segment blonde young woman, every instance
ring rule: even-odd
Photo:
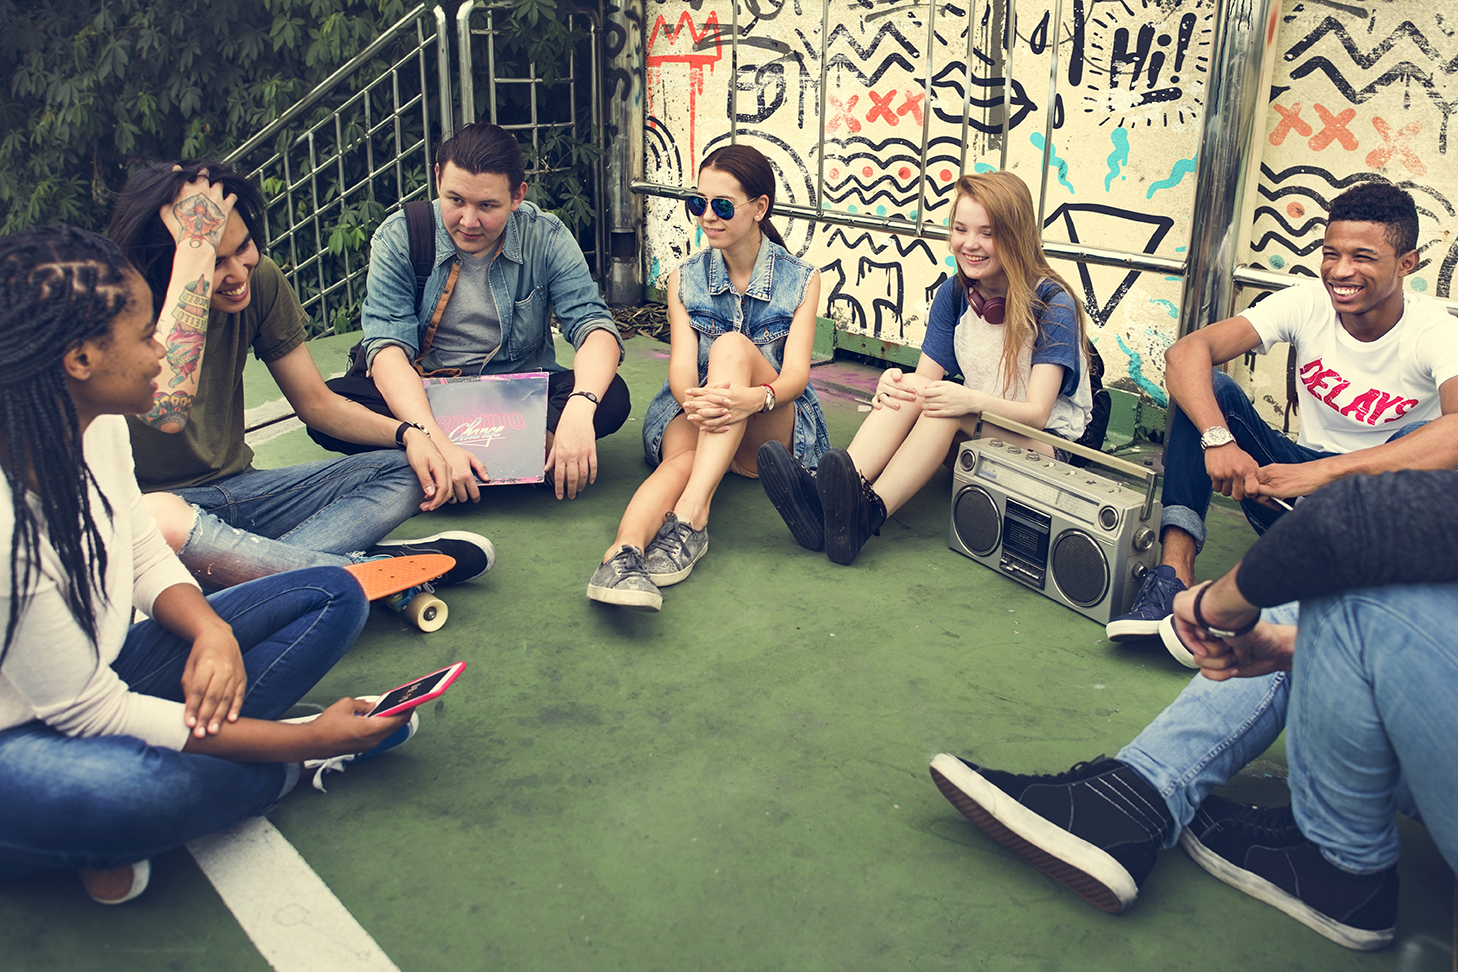
[[[802,547],[825,551],[831,561],[848,566],[884,522],[928,482],[960,433],[970,435],[984,410],[1076,442],[1092,416],[1092,393],[1084,314],[1070,287],[1046,263],[1030,192],[1022,180],[1008,171],[965,176],[957,184],[948,242],[957,269],[936,294],[915,373],[888,368],[878,382],[872,410],[847,450],[830,449],[813,475],[772,441],[760,449],[758,466],[765,491]],[[1023,440],[1026,446],[1065,459],[1046,445]],[[961,383],[946,378],[960,372]]]
[[[767,158],[751,146],[733,145],[714,150],[701,164],[696,194],[685,201],[690,216],[695,217],[709,247],[694,254],[670,276],[667,288],[671,338],[670,375],[648,409],[643,432],[646,458],[656,469],[635,493],[620,523],[617,534],[588,583],[587,597],[605,603],[654,612],[662,607],[660,588],[683,581],[708,548],[708,514],[715,491],[727,471],[754,478],[757,452],[768,441],[812,467],[830,444],[822,408],[808,382],[819,293],[819,274],[812,265],[790,254],[769,219],[774,209],[775,177]]]

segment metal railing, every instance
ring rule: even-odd
[[[587,40],[582,49],[571,51],[566,73],[548,80],[539,73],[536,61],[529,62],[523,75],[502,73],[502,58],[498,58],[497,39],[503,34],[496,22],[496,15],[510,4],[468,0],[457,10],[457,31],[460,66],[462,119],[468,122],[478,120],[475,104],[476,86],[476,37],[485,40],[486,121],[530,138],[527,174],[529,184],[552,174],[572,172],[577,168],[553,158],[553,135],[560,132],[580,140],[583,127],[588,127],[599,154],[591,169],[591,195],[594,205],[592,238],[577,240],[597,278],[604,276],[606,255],[606,226],[603,160],[604,151],[600,78],[603,64],[601,14],[588,10],[575,10],[568,16],[568,26],[582,30]],[[524,91],[525,97],[502,97]],[[553,97],[565,91],[566,98]],[[484,19],[484,25],[472,25]]]
[[[363,298],[367,260],[356,254],[358,240],[348,241],[339,234],[363,233],[398,204],[431,194],[432,97],[440,133],[448,134],[453,126],[449,41],[444,12],[421,3],[274,122],[248,140],[228,157],[264,188],[271,257],[280,265],[312,321],[310,337],[332,332]],[[323,108],[328,110],[297,133],[295,128]]]

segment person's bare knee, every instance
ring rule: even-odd
[[[156,521],[163,538],[174,552],[179,552],[191,533],[197,517],[196,509],[178,496],[170,493],[159,492],[144,495],[143,500],[144,506]]]
[[[711,382],[719,372],[725,370],[739,371],[758,358],[762,357],[757,347],[744,334],[737,332],[729,332],[716,338],[710,348],[708,367]]]

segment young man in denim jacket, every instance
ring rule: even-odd
[[[438,147],[435,173],[440,199],[434,203],[435,263],[418,295],[404,209],[389,216],[373,237],[367,291],[362,316],[366,378],[337,378],[330,386],[349,397],[428,432],[450,466],[451,502],[480,501],[478,482],[488,480],[489,471],[479,458],[451,443],[435,419],[420,380],[422,372],[454,368],[467,375],[550,371],[545,469],[559,496],[574,497],[597,477],[596,438],[614,432],[625,422],[631,406],[627,386],[616,373],[623,356],[622,340],[574,238],[558,218],[525,201],[524,160],[516,138],[498,126],[476,122],[461,129]],[[550,323],[554,311],[564,336],[577,348],[573,370],[557,364]],[[347,447],[314,435],[321,444],[347,452]]]

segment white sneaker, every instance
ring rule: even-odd
[[[419,730],[418,714],[412,709],[410,720],[403,726],[372,749],[359,753],[342,755],[323,759],[304,760],[303,765],[306,772],[314,771],[312,785],[321,792],[327,792],[322,782],[324,774],[329,771],[343,772],[352,762],[372,759],[407,742]],[[322,713],[280,720],[285,723],[300,724],[311,722],[318,718]],[[378,702],[381,696],[359,696],[360,701]]]
[[[1158,627],[1158,633],[1162,642],[1169,654],[1187,668],[1198,669],[1198,665],[1193,655],[1180,639],[1174,627],[1172,614],[1160,620]]]

